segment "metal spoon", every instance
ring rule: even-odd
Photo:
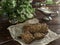
[[[46,17],[42,18],[42,20],[47,22],[52,20],[52,17],[48,16],[50,17]]]

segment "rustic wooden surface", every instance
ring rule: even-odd
[[[5,20],[2,18],[0,18],[0,43],[5,41],[10,40],[13,38],[11,37],[9,32],[6,28],[11,25],[8,21],[9,20]],[[60,34],[60,13],[55,17],[53,17],[53,20],[48,23],[46,24],[48,24],[50,29],[58,34]],[[7,43],[1,45],[21,45],[19,43],[13,40]],[[49,45],[60,45],[60,38],[48,44]],[[51,8],[55,10],[59,10],[60,12],[59,8],[60,6],[51,5],[53,6],[49,5],[51,6],[47,5]],[[39,12],[37,12],[37,17],[40,18],[41,16],[39,15],[43,15]],[[54,8],[55,8],[56,9],[54,9]]]

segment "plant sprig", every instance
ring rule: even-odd
[[[30,0],[5,0],[1,2],[1,6],[4,12],[2,13],[6,12],[7,13],[10,20],[15,19],[16,19],[20,22],[22,22],[30,18],[34,17],[33,14],[35,10],[34,7],[33,9],[31,3],[30,5]],[[0,12],[1,12],[1,11],[0,10]]]

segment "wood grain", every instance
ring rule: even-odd
[[[13,38],[11,37],[9,32],[6,28],[11,25],[8,21],[9,20],[1,20],[4,18],[0,18],[0,43],[11,39]],[[47,23],[48,24],[50,29],[55,32],[59,34],[60,34],[60,13],[56,16],[57,17],[53,17],[53,20]],[[1,44],[4,45],[21,45],[19,43],[13,40],[14,41],[11,41],[5,44]],[[49,45],[60,45],[60,38],[48,44]],[[46,5],[52,9],[56,10],[54,11],[59,10],[59,13],[60,11],[58,8],[60,8],[60,6],[52,5]],[[36,12],[37,16],[36,14],[37,18],[39,18],[39,20],[43,17],[44,17],[42,13],[37,11],[36,10],[37,14]],[[39,0],[34,0],[35,2]]]

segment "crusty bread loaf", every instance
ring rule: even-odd
[[[27,31],[31,32],[32,33],[38,32],[43,33],[47,33],[48,32],[48,28],[47,24],[43,23],[45,24],[41,24],[39,23],[37,24],[29,24],[24,26],[23,28],[24,32]]]

